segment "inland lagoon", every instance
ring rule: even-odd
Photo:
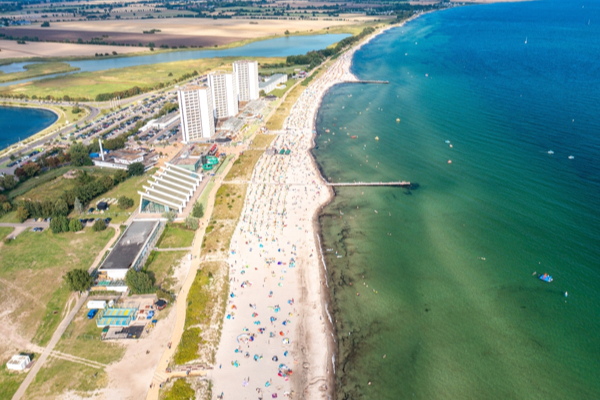
[[[318,115],[315,157],[325,177],[333,182],[411,180],[412,188],[384,187],[336,188],[336,197],[319,216],[338,345],[336,372],[337,399],[600,399],[600,162],[600,64],[600,3],[588,1],[579,2],[545,1],[462,7],[429,14],[382,34],[356,53],[352,71],[362,80],[390,80],[388,85],[345,84],[334,87],[325,97]],[[553,276],[551,283],[538,279],[544,272]]]

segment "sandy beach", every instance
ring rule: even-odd
[[[255,167],[240,220],[233,235],[229,258],[231,291],[228,298],[224,324],[214,370],[208,376],[213,382],[213,398],[234,399],[259,399],[287,397],[307,399],[332,398],[334,366],[335,338],[327,306],[327,282],[321,255],[317,218],[319,211],[333,197],[333,192],[324,182],[310,152],[314,142],[316,114],[324,94],[335,84],[358,80],[350,71],[353,54],[368,39],[345,53],[305,90],[296,103],[273,145],[277,149],[291,150],[289,155],[272,155],[265,153]]]

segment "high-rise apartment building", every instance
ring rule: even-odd
[[[248,102],[259,98],[259,90],[258,67],[257,61],[240,60],[233,63],[233,70],[236,78],[238,89],[239,101]]]
[[[238,97],[236,77],[235,74],[229,73],[219,73],[208,74],[208,84],[212,92],[212,95],[217,118],[227,118],[237,115],[238,111]]]
[[[199,140],[205,138],[212,138],[215,134],[214,105],[212,92],[210,88],[203,86],[191,85],[179,89],[177,93],[178,97],[183,141],[187,143]]]

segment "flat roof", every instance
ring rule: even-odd
[[[101,266],[99,270],[129,269],[136,259],[140,251],[153,231],[160,222],[151,220],[149,221],[133,221],[119,240]]]
[[[263,88],[276,81],[277,80],[287,76],[286,74],[282,74],[278,73],[271,76],[263,82],[259,82],[259,88]]]

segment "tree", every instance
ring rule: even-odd
[[[96,232],[102,231],[106,229],[106,224],[104,220],[103,219],[100,219],[96,220],[93,226],[93,230]]]
[[[63,278],[72,291],[82,292],[86,290],[90,287],[93,282],[93,279],[88,272],[84,269],[75,269],[67,272],[63,277]]]
[[[109,176],[105,176],[101,178],[101,183],[105,190],[105,191],[109,191],[114,186],[114,182],[112,177]]]
[[[174,221],[177,215],[175,211],[171,210],[169,211],[167,211],[162,214],[162,217],[167,219],[168,222],[171,223]]]
[[[94,164],[92,162],[86,147],[80,143],[75,143],[70,146],[68,153],[74,166],[90,166]]]
[[[285,33],[285,35],[289,35],[290,34],[289,30],[286,30]]]
[[[202,203],[196,202],[193,207],[192,214],[193,217],[196,218],[202,218],[204,214],[203,206]]]
[[[185,220],[185,224],[188,229],[197,230],[199,226],[198,219],[194,218],[195,217],[188,216]]]
[[[74,203],[74,209],[76,213],[81,214],[84,212],[83,206],[79,199],[77,198],[75,198]]]
[[[138,294],[151,293],[153,290],[153,283],[151,277],[146,273],[142,271],[138,272],[133,269],[129,269],[126,275],[125,279],[127,285],[134,294]]]
[[[36,175],[40,172],[41,168],[37,163],[33,162],[29,163],[28,163],[23,166],[23,169],[27,177],[30,178]]]
[[[11,190],[16,186],[17,182],[14,175],[5,175],[4,177],[0,177],[0,187],[4,188],[4,190]]]
[[[20,205],[17,209],[16,213],[16,217],[21,223],[25,221],[29,216],[29,212],[25,207],[21,206]]]
[[[116,184],[120,183],[124,181],[128,178],[128,174],[127,171],[123,170],[117,170],[114,175],[113,179],[115,183]]]
[[[72,112],[72,113],[77,114],[81,112],[82,111],[80,107],[77,105],[73,107]]]
[[[134,201],[132,199],[125,196],[121,196],[118,200],[118,207],[121,209],[127,209],[133,206],[134,205]]]
[[[69,230],[69,223],[66,217],[61,215],[56,217],[52,218],[50,222],[50,228],[54,234],[58,234],[62,232],[68,232]]]
[[[50,27],[50,23],[48,21],[44,21],[41,25],[41,27]]]
[[[73,232],[77,232],[82,230],[83,228],[83,226],[80,220],[76,218],[74,218],[70,220],[69,225],[69,231]]]
[[[138,176],[143,175],[144,171],[144,165],[140,162],[135,162],[137,163],[133,163],[128,166],[128,172],[129,176]]]
[[[69,209],[68,205],[65,200],[61,199],[58,199],[54,204],[53,211],[53,215],[56,216],[65,216],[69,213]]]

